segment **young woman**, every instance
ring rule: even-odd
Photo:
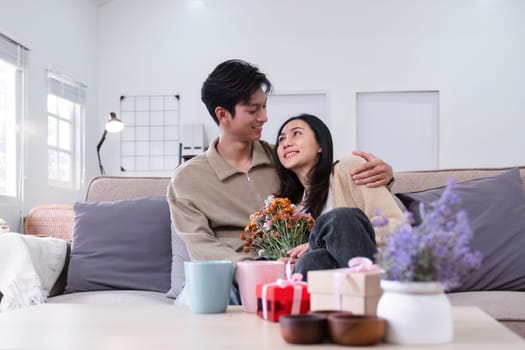
[[[278,133],[274,155],[277,172],[281,182],[281,186],[277,196],[286,197],[316,218],[316,223],[313,228],[308,242],[288,251],[289,258],[296,261],[295,270],[302,273],[305,278],[307,271],[314,270],[346,267],[350,258],[357,256],[363,256],[373,259],[376,252],[376,238],[381,243],[381,236],[402,222],[403,214],[386,187],[371,188],[355,184],[350,175],[351,170],[365,162],[361,157],[350,155],[333,164],[333,146],[331,134],[327,126],[318,117],[303,113],[286,121],[281,127]],[[375,209],[380,209],[383,215],[389,219],[388,225],[374,229],[371,223]]]

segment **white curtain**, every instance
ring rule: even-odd
[[[15,96],[14,103],[9,102],[9,109],[14,111],[14,113],[5,114],[4,127],[10,126],[10,130],[5,130],[12,138],[13,128],[15,136],[14,143],[6,138],[3,140],[4,150],[8,149],[9,151],[4,160],[9,159],[9,164],[5,163],[5,171],[2,175],[4,179],[9,178],[14,180],[8,182],[9,190],[9,196],[0,196],[0,204],[9,210],[2,210],[5,214],[1,215],[11,217],[11,229],[20,231],[22,227],[22,216],[24,192],[23,184],[24,168],[24,125],[26,105],[26,100],[25,91],[27,83],[28,50],[25,46],[6,36],[0,33],[0,60],[15,67],[15,91],[12,91],[12,84],[4,86],[9,89],[9,92],[5,92],[4,97],[8,94]],[[17,228],[14,222],[15,218],[19,219]],[[15,167],[10,165],[15,163]],[[6,145],[9,140],[9,146]],[[16,213],[12,212],[16,209]]]

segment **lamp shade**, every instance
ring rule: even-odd
[[[117,118],[115,113],[111,112],[108,120],[105,126],[105,128],[108,132],[112,133],[116,133],[120,132],[124,128],[124,124],[121,120]]]

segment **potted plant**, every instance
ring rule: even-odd
[[[313,217],[309,214],[300,212],[296,207],[288,198],[282,198],[271,195],[265,201],[265,206],[251,215],[248,222],[240,236],[241,240],[245,241],[244,251],[247,252],[253,250],[257,251],[258,255],[269,260],[275,260],[281,257],[286,257],[288,250],[308,241],[309,234],[315,221]]]
[[[403,344],[424,344],[441,343],[451,341],[453,332],[452,325],[451,306],[443,291],[459,286],[463,277],[481,265],[481,256],[479,252],[472,252],[469,245],[473,234],[466,213],[459,209],[461,199],[454,191],[455,181],[449,180],[441,198],[421,209],[422,223],[412,227],[409,215],[406,222],[384,238],[384,246],[379,249],[376,262],[384,271],[381,283],[384,292],[379,302],[377,313],[388,321],[386,341]],[[374,225],[385,225],[385,220],[377,220]]]

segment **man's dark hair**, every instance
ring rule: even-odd
[[[280,197],[286,197],[296,204],[300,203],[305,189],[296,174],[292,171],[285,168],[279,160],[277,152],[279,137],[284,127],[290,122],[298,119],[307,123],[314,133],[316,140],[319,144],[322,151],[319,154],[319,160],[312,168],[308,174],[308,179],[310,183],[310,191],[307,196],[305,202],[305,208],[315,219],[319,216],[324,208],[328,197],[330,177],[333,167],[333,143],[330,131],[324,122],[316,116],[308,114],[301,114],[290,118],[282,124],[277,134],[276,145],[273,153],[275,166],[281,182],[281,186],[279,191],[276,195]]]
[[[265,93],[269,94],[272,87],[270,82],[265,75],[256,67],[245,61],[237,59],[232,59],[221,63],[212,71],[204,82],[201,89],[201,99],[216,123],[219,124],[218,118],[215,114],[216,107],[223,107],[231,113],[232,117],[235,116],[235,105],[239,103],[247,103],[252,95],[261,87]]]

